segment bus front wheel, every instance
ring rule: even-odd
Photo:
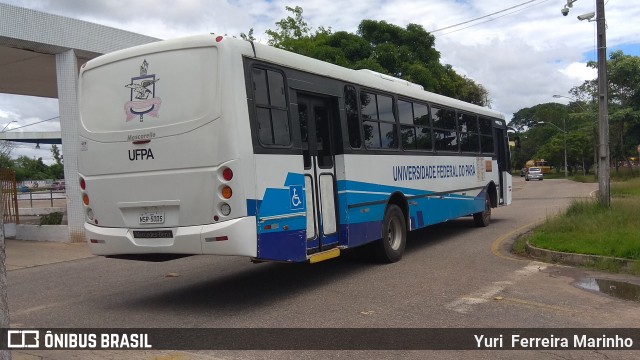
[[[377,258],[381,261],[391,263],[399,261],[401,258],[405,249],[407,233],[406,223],[404,215],[402,211],[397,205],[391,204],[386,208],[383,224],[382,239],[378,240],[375,247]]]
[[[485,227],[489,225],[490,224],[491,216],[491,201],[489,197],[489,194],[487,194],[485,200],[485,208],[483,211],[476,213],[473,214],[473,217],[475,225],[481,227]]]

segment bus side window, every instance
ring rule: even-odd
[[[456,114],[454,110],[441,108],[433,106],[431,108],[432,121],[433,120],[435,148],[437,151],[458,152],[458,143],[456,127]]]
[[[290,144],[291,140],[287,106],[284,81],[283,75],[279,72],[257,68],[253,68],[252,73],[259,139],[261,144],[266,145],[276,145],[285,146]]]
[[[482,153],[489,154],[495,154],[494,144],[493,127],[493,122],[490,118],[480,117],[479,120],[480,140],[481,144],[481,149]]]
[[[406,101],[398,100],[398,110],[401,127],[401,140],[403,149],[410,150],[432,150],[432,139],[428,107],[423,104],[410,102]]]
[[[394,149],[398,147],[395,117],[393,110],[393,99],[389,96],[374,94],[360,91],[361,109],[365,139],[365,144],[367,148],[378,149]]]
[[[356,89],[352,86],[347,85],[344,90],[345,100],[345,108],[349,141],[351,148],[357,149],[362,147],[360,128],[360,123],[358,115],[358,111],[357,94]]]
[[[465,152],[476,153],[480,152],[480,141],[478,133],[478,128],[477,119],[476,115],[459,112],[458,115],[458,133],[460,141],[460,148],[461,152]]]

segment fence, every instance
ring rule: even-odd
[[[17,197],[19,201],[29,201],[29,207],[32,208],[34,207],[34,202],[41,202],[45,201],[49,203],[51,207],[57,206],[54,204],[54,200],[64,200],[66,206],[66,194],[65,190],[54,190],[51,188],[48,189],[43,189],[39,190],[27,189],[23,191],[21,190]],[[59,203],[58,206],[62,206]]]
[[[0,169],[0,178],[1,198],[3,209],[3,224],[12,223],[19,224],[19,218],[15,172],[8,169]]]

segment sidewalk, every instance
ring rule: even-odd
[[[5,239],[6,249],[6,260],[5,264],[8,271],[49,264],[62,262],[79,259],[94,257],[89,250],[87,243],[68,243],[40,241],[30,241],[9,239]]]

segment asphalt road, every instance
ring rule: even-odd
[[[224,328],[228,327],[387,328],[523,328],[528,327],[627,328],[640,326],[640,303],[622,300],[578,287],[576,283],[586,278],[619,279],[640,285],[640,278],[623,275],[614,275],[547,264],[513,257],[508,252],[512,236],[557,213],[572,201],[589,196],[598,184],[582,184],[561,180],[526,182],[514,177],[514,204],[494,210],[490,227],[475,228],[471,218],[463,218],[410,234],[405,255],[399,263],[383,265],[360,260],[355,253],[313,265],[304,264],[250,263],[246,258],[199,256],[162,263],[131,262],[98,257],[12,271],[8,273],[11,327],[117,327]],[[14,352],[14,359],[30,359],[30,355],[53,359],[167,359],[340,358],[359,359],[382,358],[433,358],[528,359],[639,358],[639,351],[506,351],[470,351],[220,351],[140,352],[26,351]]]

